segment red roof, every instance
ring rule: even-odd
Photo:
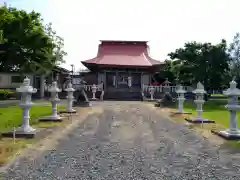
[[[137,66],[150,67],[150,66],[162,64],[162,63],[156,60],[152,59],[149,55],[147,50],[148,46],[147,45],[147,41],[101,41],[101,44],[99,45],[97,57],[81,62],[84,64],[88,64],[109,65],[130,66]]]

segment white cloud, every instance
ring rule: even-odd
[[[184,42],[193,40],[200,41],[207,41],[217,43],[223,38],[231,40],[235,33],[240,30],[240,25],[238,22],[240,18],[240,12],[238,8],[240,5],[240,1],[236,0],[203,0],[199,1],[195,0],[113,0],[70,0],[66,1],[62,0],[41,0],[19,0],[17,5],[23,6],[31,1],[31,5],[27,5],[29,9],[33,8],[42,13],[45,21],[52,21],[57,33],[65,39],[65,48],[68,53],[66,60],[68,65],[74,63],[77,67],[81,67],[80,61],[96,56],[98,42],[102,39],[123,40],[150,40],[151,56],[162,61],[167,58],[167,54],[177,48],[182,46]]]

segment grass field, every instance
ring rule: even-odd
[[[14,144],[13,139],[9,138],[3,138],[1,139],[0,140],[0,166],[4,164],[10,160],[17,152],[23,148],[25,148],[36,141],[35,139],[23,139],[25,138],[16,139],[15,143]],[[22,117],[22,111],[19,107],[15,105],[16,106],[0,107],[0,132],[3,132],[8,131],[13,129],[13,127],[17,127],[21,125]],[[40,127],[44,127],[59,126],[60,124],[64,124],[64,122],[62,123],[56,123],[38,122],[38,118],[44,116],[50,115],[51,113],[51,105],[34,105],[30,110],[30,124],[36,126],[37,128]],[[61,110],[65,107],[61,105],[57,108]]]
[[[227,99],[227,96],[223,94],[211,94],[212,97],[226,97]]]
[[[0,132],[11,130],[15,127],[18,127],[20,124],[21,126],[22,116],[22,109],[18,107],[20,106],[15,105],[14,106],[2,107],[0,107]],[[51,113],[51,106],[49,105],[41,106],[43,105],[34,105],[30,110],[30,124],[33,124],[31,125],[38,123],[37,119],[40,117],[48,115],[52,114]],[[59,106],[58,109],[62,109],[64,108],[63,106]]]
[[[215,120],[216,124],[204,124],[203,126],[200,124],[189,124],[189,128],[194,128],[203,134],[205,134],[205,137],[211,137],[204,132],[210,132],[210,130],[214,130],[219,131],[224,129],[229,128],[229,112],[225,107],[226,103],[227,105],[227,100],[208,100],[203,106],[203,117],[210,120]],[[184,104],[184,111],[187,112],[191,112],[194,114],[190,115],[181,115],[173,117],[173,119],[174,119],[181,122],[185,122],[183,117],[194,117],[196,114],[196,104],[192,101],[186,101]],[[236,140],[232,140],[234,141],[223,141],[223,146],[226,147],[233,147],[239,149],[240,147],[240,141]],[[238,127],[240,126],[240,113],[237,113],[237,117]]]

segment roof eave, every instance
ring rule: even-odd
[[[137,41],[131,40],[133,41],[129,40],[100,40],[100,42],[137,42],[135,43],[140,42],[146,43],[150,41],[146,40],[148,41]]]

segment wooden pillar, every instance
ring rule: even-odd
[[[128,72],[129,75],[128,76],[132,78],[132,77],[131,76],[132,72],[131,74],[131,71]],[[132,88],[132,79],[131,80],[131,87],[129,88]]]
[[[118,81],[119,77],[118,79],[119,74],[117,70],[116,72],[116,88],[118,88]]]
[[[106,71],[104,71],[104,81],[103,79],[104,87],[104,91],[106,91],[107,87],[106,89],[107,85],[106,80]]]

